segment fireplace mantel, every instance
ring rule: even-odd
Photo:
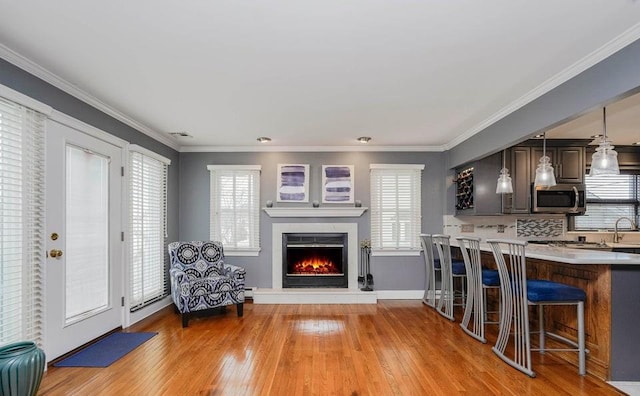
[[[365,207],[321,207],[317,208],[309,207],[272,207],[270,208],[266,207],[262,209],[271,217],[360,217],[369,208]]]
[[[330,223],[326,222],[314,223],[303,222],[291,223],[277,223],[272,223],[272,288],[258,288],[253,291],[253,303],[258,304],[377,304],[377,292],[365,292],[358,289],[358,257],[359,253],[358,230],[358,223]],[[282,237],[283,233],[315,232],[348,233],[348,288],[282,288]],[[309,209],[317,212],[320,208]],[[364,212],[365,208],[356,208]],[[343,210],[352,208],[340,208]]]

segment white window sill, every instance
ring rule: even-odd
[[[372,250],[371,255],[372,256],[420,256],[421,250],[406,250],[398,249],[396,250]]]
[[[256,248],[258,249],[244,250],[240,250],[224,249],[224,255],[227,256],[240,256],[255,257],[259,256],[260,248]]]

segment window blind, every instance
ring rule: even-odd
[[[167,229],[167,181],[169,160],[156,155],[155,158],[140,152],[140,148],[133,146],[130,155],[129,181],[130,185],[130,269],[130,310],[133,312],[170,294],[167,276],[168,269],[165,258]]]
[[[256,252],[260,249],[259,235],[260,199],[259,195],[260,187],[260,167],[248,165],[232,166],[212,166],[208,167],[211,176],[210,195],[211,208],[210,215],[210,239],[222,242],[226,253]]]
[[[637,213],[640,200],[640,176],[620,174],[603,177],[585,175],[587,205],[585,215],[574,217],[574,230],[614,230],[615,221],[622,216],[628,217],[637,222]],[[625,221],[619,223],[620,229],[630,229],[630,222]]]
[[[371,229],[372,249],[384,251],[403,250],[420,250],[419,236],[421,231],[421,183],[423,166],[409,165],[380,165],[372,164],[370,172],[371,190]]]
[[[22,340],[30,340],[42,345],[43,288],[42,269],[44,258],[44,115],[7,100],[0,98],[0,344],[6,344]]]

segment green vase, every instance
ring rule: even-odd
[[[5,396],[35,396],[40,385],[44,370],[45,364],[45,355],[42,349],[38,348],[34,342],[18,342],[0,347],[0,395]]]

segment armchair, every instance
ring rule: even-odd
[[[224,263],[224,255],[222,243],[214,241],[193,241],[191,242],[173,242],[169,244],[171,292],[177,311],[181,314],[183,327],[187,327],[190,315],[195,312],[236,304],[238,317],[242,317],[243,311],[245,276],[245,270],[240,267]]]

